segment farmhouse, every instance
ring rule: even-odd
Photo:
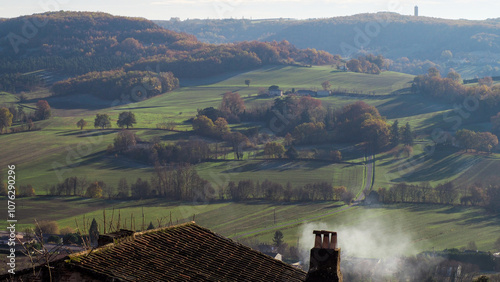
[[[268,93],[270,97],[278,97],[283,96],[283,91],[279,89],[279,86],[273,85],[268,88]]]
[[[336,248],[336,233],[324,231],[315,231],[316,237],[315,246],[311,251],[311,265],[309,274],[305,272],[248,247],[217,234],[192,222],[184,224],[140,232],[124,230],[100,236],[98,248],[70,255],[51,262],[53,281],[267,281],[342,281],[339,265],[340,259],[340,250]],[[16,272],[16,276],[0,275],[0,281],[48,281],[49,273],[46,267],[38,266],[34,274],[32,268]]]

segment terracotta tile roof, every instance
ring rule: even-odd
[[[176,226],[152,230],[134,234],[133,236],[88,252],[71,255],[68,262],[68,266],[98,277],[109,279],[113,278],[119,281],[267,281],[304,281],[306,273],[289,265],[215,233],[192,222]]]

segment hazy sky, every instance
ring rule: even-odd
[[[413,14],[413,7],[418,4],[420,15],[425,16],[453,19],[463,18],[468,19],[477,19],[496,18],[500,17],[500,1],[496,0],[145,0],[139,1],[132,0],[0,0],[0,17],[16,17],[22,15],[58,10],[99,11],[110,13],[114,15],[133,16],[166,20],[172,17],[187,18],[256,18],[319,18],[339,16],[370,12],[387,11],[397,12],[401,14]]]

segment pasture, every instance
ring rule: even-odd
[[[33,197],[18,200],[18,216],[20,220],[18,227],[22,229],[32,224],[34,219],[41,220],[56,220],[60,227],[69,227],[76,228],[76,221],[82,229],[84,216],[88,224],[95,217],[103,232],[103,212],[105,208],[107,225],[111,224],[116,225],[120,214],[122,228],[130,228],[131,217],[136,229],[141,229],[143,211],[145,227],[151,222],[157,227],[160,222],[162,226],[169,225],[170,217],[173,224],[190,221],[194,218],[197,223],[225,236],[241,241],[257,241],[271,244],[273,235],[276,230],[282,230],[286,244],[294,246],[299,242],[301,248],[310,248],[313,241],[309,228],[326,228],[339,232],[339,245],[344,252],[369,257],[381,257],[393,255],[399,250],[390,249],[390,244],[401,247],[400,254],[409,255],[434,248],[438,250],[448,248],[461,248],[466,246],[468,242],[474,241],[480,250],[487,251],[492,250],[494,241],[498,238],[500,218],[486,213],[480,208],[453,206],[413,204],[402,204],[371,206],[356,206],[348,207],[338,202],[271,203],[254,201],[237,203],[227,202],[204,203],[200,202],[173,202],[162,199],[154,199],[135,201],[128,201],[85,199],[73,197]],[[365,241],[358,243],[367,250],[356,249],[351,243],[352,239]]]

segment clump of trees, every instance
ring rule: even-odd
[[[492,149],[497,147],[498,143],[498,137],[489,132],[477,132],[465,129],[461,129],[456,132],[455,135],[456,140],[459,146],[467,151],[470,150],[475,150],[481,152],[491,153]]]
[[[375,107],[369,105],[362,101],[359,101],[352,104],[346,105],[337,117],[338,125],[342,131],[338,132],[343,135],[345,139],[352,141],[367,142],[376,150],[383,149],[389,145],[391,138],[391,131],[388,124]]]
[[[382,69],[388,69],[389,65],[388,61],[381,55],[375,56],[370,54],[363,57],[361,56],[356,59],[352,59],[348,61],[346,65],[349,70],[355,72],[361,73],[376,74],[380,74]]]
[[[40,129],[33,122],[39,120],[44,120],[50,118],[52,112],[49,103],[45,100],[40,100],[36,103],[36,107],[35,112],[25,113],[23,106],[20,105],[16,108],[13,104],[9,108],[5,107],[0,107],[0,135],[3,131],[12,126],[14,122],[20,122],[21,126],[9,128],[12,133],[35,130]]]
[[[117,135],[114,140],[113,147],[114,150],[118,152],[124,152],[126,151],[137,144],[137,138],[135,134],[135,133],[125,130],[121,130]]]
[[[432,66],[425,75],[420,75],[414,78],[412,85],[412,91],[416,93],[441,99],[450,103],[456,103],[463,104],[464,101],[469,101],[469,107],[474,109],[474,115],[470,117],[479,121],[489,121],[490,117],[498,114],[498,106],[500,102],[500,86],[492,86],[490,82],[485,81],[474,86],[467,86],[463,85],[462,81],[456,79],[454,74],[450,74],[446,77],[441,77],[439,70]]]
[[[275,142],[268,142],[270,143],[266,143],[264,147],[264,154],[268,156],[270,158],[281,158],[283,157],[285,153],[285,149],[283,145],[279,143]]]
[[[32,74],[10,73],[5,73],[0,76],[0,91],[5,91],[13,93],[18,93],[22,91],[31,91],[35,89],[44,85],[43,80],[37,75]]]
[[[114,71],[92,72],[79,76],[55,83],[52,87],[52,92],[56,95],[85,94],[89,93],[100,98],[110,100],[124,98],[123,95],[126,95],[129,100],[137,101],[162,94],[166,92],[171,91],[179,87],[179,80],[170,72],[163,72],[155,74],[145,71],[130,71],[126,72],[122,70],[112,70]]]

